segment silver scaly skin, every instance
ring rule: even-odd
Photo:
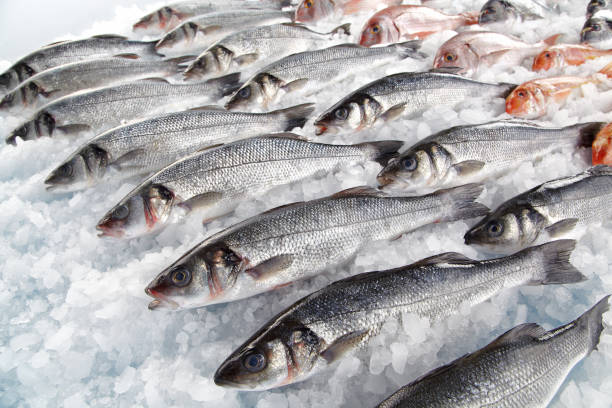
[[[479,17],[479,24],[483,24],[497,22],[507,20],[530,20],[543,18],[551,14],[552,10],[546,5],[534,0],[489,0],[482,6]]]
[[[330,145],[307,142],[296,135],[284,133],[242,140],[193,154],[170,165],[145,180],[110,210],[99,225],[106,235],[133,237],[152,232],[180,219],[188,211],[197,211],[208,221],[231,212],[242,200],[262,194],[273,187],[304,179],[320,172],[329,172],[341,166],[375,160],[383,164],[396,153],[402,142],[388,141],[348,145]],[[163,188],[165,194],[160,193]]]
[[[577,175],[550,181],[508,200],[470,229],[465,235],[465,244],[479,246],[491,253],[509,253],[531,245],[543,231],[552,237],[558,237],[571,230],[579,223],[585,225],[609,220],[612,215],[612,168],[601,164]]]
[[[385,322],[400,317],[402,313],[412,313],[431,320],[439,320],[448,316],[465,304],[470,306],[483,302],[504,289],[527,284],[533,285],[581,282],[586,278],[568,262],[576,241],[563,240],[528,249],[508,257],[482,261],[473,260],[456,253],[440,254],[400,268],[359,274],[333,283],[298,301],[265,324],[260,330],[232,353],[221,365],[214,376],[217,385],[248,390],[259,390],[272,388],[303,380],[341,358],[347,353],[367,344]]]
[[[581,31],[581,35],[580,39],[582,43],[596,44],[600,48],[604,46],[609,46],[612,42],[612,10],[608,9],[601,9],[595,13],[585,21],[584,25]]]
[[[142,80],[136,82],[69,95],[47,104],[34,114],[32,119],[13,131],[5,141],[10,144],[15,144],[17,136],[24,140],[31,140],[44,136],[53,136],[57,133],[76,134],[87,131],[98,133],[135,119],[150,117],[172,111],[197,107],[209,103],[218,101],[221,97],[236,86],[240,74],[231,74],[227,76],[201,83],[187,84],[172,84],[161,78]]]
[[[159,274],[145,289],[148,294],[156,298],[149,307],[191,308],[241,299],[311,276],[348,261],[361,249],[372,241],[391,239],[428,224],[475,217],[488,211],[487,207],[474,201],[482,191],[482,186],[472,184],[417,197],[393,197],[367,187],[356,187],[322,199],[291,204],[268,211],[223,230],[200,243]]]
[[[291,55],[273,63],[263,68],[251,78],[234,94],[226,105],[228,109],[260,107],[266,107],[276,99],[278,93],[281,89],[288,92],[300,89],[308,84],[320,87],[326,82],[344,77],[351,74],[380,65],[409,58],[424,58],[423,54],[417,51],[421,45],[421,41],[416,40],[380,47],[367,48],[354,44],[342,44],[320,50],[308,51]]]
[[[602,315],[609,310],[609,294],[577,319],[563,326],[547,331],[535,323],[528,323],[517,326],[505,333],[483,348],[436,369],[402,388],[380,404],[377,408],[481,408],[488,407],[511,408],[546,408],[572,368],[596,348],[603,330]]]
[[[534,160],[559,149],[575,146],[591,146],[595,136],[604,124],[599,122],[578,124],[561,128],[550,128],[542,127],[530,122],[518,121],[496,121],[483,124],[452,127],[427,137],[411,147],[395,159],[391,160],[378,176],[379,183],[387,188],[399,188],[403,191],[445,187],[473,182],[479,182],[506,172],[516,167],[520,162]]]
[[[475,81],[457,75],[437,72],[410,72],[391,75],[374,81],[354,91],[327,110],[315,121],[316,134],[320,135],[328,131],[335,132],[342,130],[356,130],[373,126],[375,122],[382,120],[389,121],[401,115],[413,116],[432,107],[443,105],[453,107],[468,97],[479,96],[486,98],[504,97],[517,85],[507,84],[494,84]]]

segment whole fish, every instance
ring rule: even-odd
[[[585,84],[590,83],[598,84],[602,81],[601,74],[612,79],[612,63],[610,63],[596,74],[584,77],[572,76],[560,76],[537,79],[526,82],[516,87],[506,98],[506,112],[514,116],[528,118],[536,118],[545,115],[550,105],[554,103],[559,104],[563,103],[572,93],[575,89],[580,87]]]
[[[559,44],[547,48],[535,57],[532,67],[533,71],[546,70],[554,68],[564,67],[570,65],[576,66],[583,64],[588,60],[591,60],[599,57],[612,55],[612,50],[603,50],[595,48],[587,44]]]
[[[372,126],[375,122],[391,120],[403,114],[412,115],[423,112],[432,107],[443,105],[453,107],[468,97],[472,96],[493,97],[504,97],[516,86],[511,84],[495,84],[480,82],[468,79],[458,75],[438,72],[410,72],[391,75],[374,81],[356,90],[325,111],[315,122],[316,134],[320,135],[329,131],[335,132],[344,129],[359,130]]]
[[[592,146],[592,164],[595,165],[603,164],[607,165],[612,166],[612,123],[610,123],[602,128],[598,134],[597,134]]]
[[[482,191],[482,186],[473,184],[418,197],[393,197],[367,187],[353,188],[325,198],[283,206],[250,218],[213,235],[196,246],[159,274],[146,288],[146,293],[155,298],[148,307],[191,308],[241,299],[261,293],[297,280],[313,276],[325,270],[349,261],[358,251],[374,241],[391,239],[428,224],[470,218],[487,213],[487,207],[474,201]]]
[[[49,102],[77,91],[128,82],[153,77],[166,77],[178,74],[185,69],[183,64],[193,59],[193,57],[185,57],[163,60],[141,60],[135,55],[129,55],[122,58],[114,57],[68,64],[53,68],[31,77],[5,96],[0,102],[0,110],[13,111],[17,109],[21,112],[25,109],[36,109]]]
[[[379,183],[384,186],[397,187],[403,190],[421,190],[425,188],[436,188],[478,181],[504,173],[516,168],[520,162],[535,160],[563,147],[582,146],[591,147],[596,134],[602,127],[604,123],[582,123],[561,128],[545,128],[532,123],[520,121],[496,121],[483,124],[458,126],[439,132],[420,141],[401,154],[398,158],[391,160],[378,176]]]
[[[588,4],[587,6],[586,17],[588,20],[594,14],[601,10],[611,10],[612,8],[612,2],[611,2],[607,0],[591,0]]]
[[[422,39],[434,33],[445,30],[454,30],[465,25],[478,24],[478,15],[474,12],[463,13],[456,15],[449,15],[429,7],[413,5],[399,5],[386,8],[376,13],[366,22],[361,35],[360,44],[364,46],[371,46],[383,43],[393,43],[409,39]]]
[[[287,11],[247,9],[246,10],[222,11],[198,16],[186,21],[162,37],[155,46],[157,50],[188,51],[197,50],[202,51],[224,37],[237,31],[256,26],[287,22],[291,22],[291,12]]]
[[[324,83],[363,70],[370,70],[375,66],[410,58],[424,59],[424,55],[417,51],[422,43],[417,40],[380,47],[367,48],[354,44],[342,44],[320,50],[309,51],[291,55],[273,63],[263,68],[243,84],[241,88],[237,90],[226,105],[226,109],[244,109],[259,106],[265,108],[271,103],[275,101],[280,90],[287,92],[296,91],[308,85],[320,88]]]
[[[69,134],[75,134],[86,131],[100,132],[122,124],[131,120],[148,117],[168,112],[200,106],[205,103],[215,102],[230,91],[235,89],[240,74],[231,74],[225,77],[213,79],[203,83],[191,84],[170,84],[166,80],[158,78],[98,89],[88,92],[65,96],[42,107],[32,119],[13,131],[5,142],[15,145],[17,136],[24,140],[31,140],[44,136],[52,136],[58,132]]]
[[[447,408],[496,407],[519,408],[525,407],[544,408],[548,406],[574,366],[596,349],[603,329],[602,315],[609,310],[609,294],[574,321],[549,331],[534,323],[521,324],[508,331],[483,348],[436,369],[403,387],[376,407],[381,408],[397,408],[401,407],[422,408],[430,407]]]
[[[489,31],[467,31],[458,34],[447,41],[440,47],[434,59],[434,68],[451,67],[456,67],[460,68],[457,73],[468,75],[474,74],[481,67],[491,66],[496,64],[513,65],[519,65],[525,58],[534,56],[549,46],[555,43],[559,35],[555,35],[535,44],[529,44],[511,36]]]
[[[207,108],[172,113],[112,129],[90,140],[79,148],[48,176],[45,182],[50,190],[71,191],[92,186],[109,178],[116,179],[152,173],[195,151],[218,144],[274,132],[288,131],[303,126],[314,109],[312,104],[305,104],[264,114],[241,113],[222,110],[211,110]]]
[[[509,253],[528,246],[535,242],[539,235],[545,231],[552,237],[557,237],[572,230],[579,223],[584,225],[609,220],[612,215],[612,208],[609,204],[612,197],[612,168],[601,164],[577,175],[547,182],[504,202],[493,212],[480,221],[465,234],[465,243],[482,247],[489,252],[498,253]]]
[[[479,17],[478,24],[484,24],[497,22],[507,20],[527,20],[540,19],[550,15],[552,10],[546,5],[534,0],[489,0],[482,6]]]
[[[241,201],[264,193],[273,187],[298,181],[322,172],[328,172],[342,166],[376,160],[383,165],[396,153],[402,142],[394,141],[373,142],[356,145],[331,145],[308,142],[293,134],[281,134],[242,140],[197,153],[169,165],[141,183],[104,216],[97,227],[106,235],[118,237],[132,237],[152,232],[180,219],[190,210],[199,210],[207,221],[230,213]]]
[[[50,44],[24,57],[14,64],[0,76],[0,92],[5,93],[13,89],[22,82],[35,75],[48,69],[73,62],[97,59],[122,54],[136,54],[143,58],[162,57],[155,51],[155,42],[133,41],[121,36],[113,35],[100,35],[85,39],[72,41],[63,41]]]
[[[457,253],[446,253],[427,258],[410,265],[390,270],[363,273],[335,282],[312,294],[301,299],[269,321],[226,359],[215,373],[215,383],[222,386],[247,390],[262,390],[281,386],[303,380],[341,358],[346,354],[367,344],[386,321],[399,318],[402,313],[413,313],[431,320],[439,320],[452,314],[463,305],[477,305],[505,289],[527,284],[539,285],[581,282],[586,278],[568,262],[576,241],[563,240],[528,249],[508,257],[481,261],[472,260]]]
[[[597,12],[587,19],[582,29],[580,38],[582,43],[600,43],[605,42],[607,46],[612,38],[612,10],[605,9]]]
[[[201,54],[189,66],[185,72],[185,78],[200,78],[207,75],[216,75],[223,74],[232,69],[243,69],[249,65],[271,59],[279,59],[295,53],[303,52],[308,50],[326,47],[341,39],[343,33],[348,35],[350,24],[346,24],[335,29],[328,33],[321,33],[313,31],[302,25],[291,23],[284,23],[267,26],[262,26],[249,29],[232,34],[217,42]]]
[[[298,6],[295,13],[295,21],[302,22],[310,22],[317,21],[336,14],[343,14],[345,15],[373,11],[382,6],[389,6],[401,4],[402,0],[302,0]]]

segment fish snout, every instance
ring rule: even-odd
[[[125,236],[125,231],[120,227],[124,224],[114,219],[109,215],[107,215],[97,224],[96,229],[100,232],[99,237],[106,237],[121,238]]]
[[[316,124],[316,122],[314,126],[315,128],[315,135],[319,136],[325,133],[329,130],[327,126],[323,124]]]

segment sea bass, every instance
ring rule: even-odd
[[[458,126],[447,129],[425,138],[391,161],[379,174],[378,181],[383,186],[411,191],[462,184],[479,181],[502,174],[516,168],[522,161],[531,161],[544,156],[556,150],[576,146],[591,147],[596,134],[603,127],[603,123],[583,123],[561,128],[549,128],[522,121],[496,121],[483,124]]]
[[[612,123],[609,123],[597,134],[592,146],[592,164],[595,165],[603,164],[607,165],[612,166]]]
[[[310,22],[317,21],[336,14],[343,14],[347,15],[356,13],[373,11],[382,6],[389,6],[401,4],[402,0],[302,0],[298,6],[295,13],[295,21],[302,22]]]
[[[608,46],[612,45],[610,42],[612,39],[612,10],[605,9],[597,12],[587,19],[582,29],[580,39],[582,43],[604,43]]]
[[[375,122],[391,120],[401,115],[414,115],[436,106],[444,105],[452,107],[469,97],[480,96],[487,98],[498,97],[504,97],[517,85],[509,84],[496,84],[480,82],[468,79],[458,75],[436,72],[409,72],[391,75],[374,81],[354,91],[327,110],[315,121],[316,134],[320,135],[329,131],[336,132],[342,129],[359,130],[373,126]]]
[[[191,84],[170,84],[166,80],[158,78],[94,90],[89,92],[65,96],[42,107],[32,119],[13,131],[5,142],[15,145],[17,136],[24,140],[31,140],[45,136],[53,136],[58,132],[68,134],[76,134],[87,131],[100,132],[132,120],[200,106],[206,103],[215,102],[235,88],[240,74],[231,74],[225,77],[213,79],[203,83]]]
[[[73,62],[97,59],[122,54],[136,54],[143,58],[157,58],[164,56],[156,52],[154,42],[133,41],[121,36],[113,35],[100,35],[85,39],[72,41],[63,41],[50,44],[24,57],[14,64],[0,76],[0,92],[5,93],[13,89],[22,82],[35,75],[48,69]]]
[[[104,235],[127,238],[149,233],[181,219],[186,213],[195,210],[207,220],[211,220],[231,212],[243,200],[265,193],[273,187],[298,181],[322,172],[328,172],[340,167],[374,160],[383,165],[395,154],[403,142],[393,141],[372,142],[355,145],[331,145],[307,142],[296,135],[283,133],[278,135],[250,138],[193,154],[166,167],[144,181],[132,191],[107,213],[98,226]]]
[[[403,387],[377,406],[377,408],[398,408],[402,407],[421,408],[433,407],[444,408],[472,408],[489,406],[513,408],[546,408],[573,367],[597,348],[603,329],[602,317],[609,309],[609,294],[574,321],[549,331],[534,323],[521,324],[508,331],[483,348],[436,369]]]
[[[465,234],[465,244],[481,247],[491,253],[509,253],[529,246],[544,232],[553,237],[558,237],[570,231],[579,223],[585,225],[609,220],[612,215],[612,208],[609,204],[612,199],[612,167],[599,165],[577,175],[547,182],[504,202],[493,212],[480,221]]]
[[[297,280],[313,276],[333,267],[347,262],[359,251],[374,241],[391,239],[428,224],[470,218],[487,213],[488,208],[474,201],[481,193],[482,186],[472,184],[417,197],[396,197],[365,187],[353,188],[322,199],[290,204],[260,214],[228,228],[204,240],[159,274],[146,288],[146,293],[155,298],[148,307],[191,308],[241,299],[270,290]]]
[[[434,59],[434,68],[451,67],[457,67],[461,69],[456,72],[468,76],[477,72],[479,68],[500,64],[512,66],[519,65],[526,58],[535,56],[547,47],[555,43],[559,35],[552,36],[536,44],[528,44],[514,37],[490,31],[467,31],[458,34],[441,45]]]
[[[424,55],[417,51],[422,43],[417,40],[381,47],[366,48],[355,44],[342,44],[320,50],[303,52],[286,57],[263,68],[247,81],[234,94],[226,105],[226,109],[245,109],[259,106],[265,108],[277,99],[278,91],[292,92],[309,85],[319,88],[326,82],[346,76],[352,73],[368,70],[380,65],[409,58],[424,58]]]
[[[497,22],[507,20],[530,20],[543,18],[551,14],[552,10],[546,5],[534,0],[489,0],[482,6],[479,17],[478,24],[484,24]]]
[[[376,13],[366,22],[361,35],[360,44],[364,46],[371,46],[383,43],[393,43],[410,39],[422,39],[436,32],[447,30],[454,30],[465,25],[478,24],[478,14],[474,12],[462,13],[458,15],[449,15],[429,7],[413,5],[399,5],[384,9]]]
[[[612,8],[612,3],[608,0],[592,0],[588,3],[586,13],[586,19],[592,18],[593,14],[594,14],[601,10],[611,10]]]
[[[201,149],[215,145],[269,133],[287,131],[303,126],[314,109],[313,104],[305,104],[264,114],[258,114],[212,110],[207,108],[172,113],[112,129],[88,141],[72,154],[48,176],[45,182],[50,190],[71,191],[92,186],[109,178],[120,179],[138,175],[149,174],[185,156]]]
[[[350,352],[366,345],[386,321],[399,318],[402,313],[413,313],[433,321],[443,319],[466,305],[472,306],[487,300],[504,289],[528,284],[539,285],[581,282],[585,277],[568,262],[576,241],[563,240],[528,249],[508,257],[481,261],[472,260],[457,253],[446,253],[427,258],[410,265],[390,270],[362,273],[333,283],[293,304],[268,322],[227,358],[215,372],[215,383],[222,386],[247,390],[263,390],[277,387],[303,380],[340,359]]]
[[[588,60],[599,58],[599,57],[612,55],[612,50],[603,50],[595,48],[587,44],[559,44],[547,48],[535,57],[532,67],[533,71],[546,70],[568,66],[575,66],[584,64]]]
[[[344,42],[342,38],[349,34],[350,24],[343,25],[327,33],[321,33],[313,31],[302,25],[291,23],[282,23],[273,25],[256,27],[232,34],[217,42],[201,54],[196,60],[191,63],[185,72],[185,77],[189,79],[194,78],[198,79],[208,75],[216,75],[223,74],[231,70],[241,70],[250,65],[273,59],[277,60],[292,54],[327,47],[337,42]]]

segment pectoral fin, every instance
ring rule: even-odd
[[[137,161],[137,158],[144,153],[145,153],[145,149],[137,149],[130,151],[119,157],[111,163],[111,164],[120,168],[124,167],[125,165],[129,163],[133,166],[133,162]]]
[[[282,88],[288,92],[293,92],[302,89],[307,84],[308,80],[309,79],[298,79],[296,80],[288,83],[283,86]]]
[[[234,58],[234,62],[240,66],[240,65],[244,65],[251,64],[258,60],[259,58],[259,54],[257,53],[252,53],[248,54],[244,54]]]
[[[179,206],[187,209],[190,211],[207,208],[221,200],[223,196],[223,194],[219,192],[207,192],[202,194],[197,195],[179,204]]]
[[[330,364],[348,352],[358,347],[366,340],[370,337],[370,330],[363,330],[361,331],[356,331],[345,334],[337,339],[321,352],[321,356]]]
[[[575,218],[571,218],[562,220],[545,228],[549,235],[554,238],[565,234],[572,230],[576,225],[579,219]]]
[[[279,255],[262,262],[254,267],[246,270],[245,272],[251,276],[254,280],[259,281],[264,280],[276,274],[277,273],[286,269],[293,263],[294,256],[291,254],[284,255]]]
[[[389,109],[380,116],[381,119],[385,121],[389,121],[393,120],[398,117],[405,111],[406,106],[407,105],[403,103],[394,106]]]
[[[68,135],[75,134],[87,131],[91,129],[90,125],[84,124],[67,124],[69,125],[57,126],[56,129]]]
[[[471,175],[478,172],[485,166],[485,162],[474,160],[466,160],[468,161],[459,162],[452,166],[458,174],[464,176]]]

